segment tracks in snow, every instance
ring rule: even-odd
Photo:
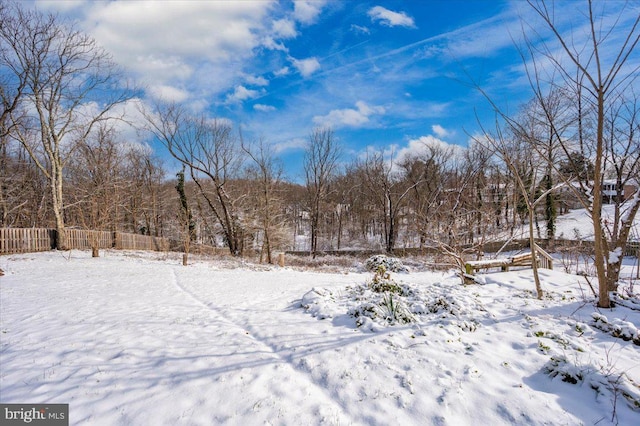
[[[230,329],[234,329],[239,330],[243,336],[260,350],[260,352],[270,354],[274,361],[285,366],[290,370],[291,374],[325,397],[327,401],[339,410],[339,415],[344,419],[348,419],[348,424],[355,424],[350,415],[348,409],[340,399],[336,396],[331,394],[325,387],[313,380],[313,377],[307,372],[298,368],[293,362],[292,358],[288,356],[283,356],[274,345],[270,344],[267,340],[261,339],[255,334],[251,332],[251,327],[233,320],[224,314],[223,310],[213,303],[203,300],[192,290],[181,283],[174,268],[171,268],[171,280],[177,290],[187,295],[197,304],[213,313],[219,322]]]

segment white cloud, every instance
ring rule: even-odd
[[[108,2],[89,2],[84,10],[86,14],[78,18],[83,29],[90,34],[114,56],[114,60],[133,73],[145,85],[180,87],[193,93],[200,92],[204,96],[225,92],[241,73],[244,61],[252,58],[255,49],[273,30],[267,19],[273,5],[271,1],[241,2],[168,2],[158,3],[147,1],[112,1]],[[280,33],[287,31],[283,22],[277,29]],[[225,73],[211,73],[211,69],[219,70],[225,68]]]
[[[450,160],[457,158],[464,152],[465,148],[458,145],[448,143],[439,138],[432,135],[428,135],[413,139],[408,141],[406,146],[397,150],[396,153],[396,161],[399,162],[408,158],[418,158],[429,154],[429,149],[436,149],[448,154],[444,156]]]
[[[117,135],[118,142],[123,150],[135,149],[150,150],[148,143],[150,140],[149,135],[141,132],[138,124],[142,123],[146,120],[142,111],[151,111],[151,106],[145,104],[143,100],[139,98],[132,98],[121,104],[116,105],[108,114],[110,119],[109,123],[115,130],[114,134]]]
[[[267,49],[279,51],[288,52],[288,49],[281,40],[296,38],[298,34],[295,21],[287,18],[273,20],[270,27],[271,29],[269,33],[264,36],[260,44]]]
[[[295,23],[288,19],[282,19],[273,21],[272,25],[272,29],[275,36],[278,37],[287,39],[288,38],[295,38],[298,34],[295,27]]]
[[[289,67],[284,67],[274,72],[274,75],[278,77],[280,77],[288,75],[290,72],[290,71]]]
[[[315,23],[322,9],[325,4],[325,0],[294,0],[294,11],[293,15],[296,20],[304,24],[311,24]]]
[[[271,36],[267,36],[262,39],[261,45],[265,48],[271,50],[279,51],[288,52],[288,50],[286,46],[281,42],[279,42],[275,40]]]
[[[438,124],[434,124],[436,125],[432,125],[432,130],[437,137],[440,138],[445,138],[452,135],[452,132],[449,131],[444,128],[440,125]]]
[[[182,102],[189,98],[189,94],[186,90],[179,89],[169,85],[155,85],[148,88],[148,92],[153,98],[164,101],[173,102]]]
[[[87,1],[83,0],[68,0],[64,1],[54,0],[37,0],[35,3],[39,9],[48,10],[53,10],[68,13],[69,11],[83,7],[87,5]]]
[[[253,106],[254,110],[255,110],[263,112],[268,112],[276,110],[276,109],[274,106],[261,104],[256,104]]]
[[[321,67],[319,61],[314,57],[309,58],[300,60],[290,57],[292,64],[298,71],[302,76],[306,78],[310,76]]]
[[[302,138],[293,138],[283,142],[277,143],[273,146],[275,153],[280,153],[284,151],[295,150],[304,150],[307,146],[307,140]]]
[[[368,11],[368,14],[373,22],[379,21],[380,25],[391,27],[400,26],[410,28],[416,28],[413,18],[407,15],[403,12],[395,12],[380,6],[375,6]]]
[[[260,91],[248,89],[240,84],[239,86],[236,86],[233,93],[227,96],[227,102],[240,102],[245,100],[254,98],[260,95]]]
[[[261,76],[252,76],[250,75],[245,77],[245,81],[249,84],[259,86],[265,86],[269,85],[269,81],[263,77]]]
[[[230,119],[225,117],[212,117],[205,120],[207,123],[216,126],[224,126],[233,128],[234,124],[233,120]]]
[[[247,55],[257,44],[256,32],[263,26],[261,22],[268,10],[269,2],[166,2],[161,7],[149,2],[136,2],[118,1],[97,4],[88,18],[96,23],[92,31],[99,41],[117,55],[133,58],[146,57],[146,53],[150,51],[183,56],[205,56],[212,60],[224,60],[238,54]]]
[[[368,27],[352,24],[350,28],[351,31],[357,34],[363,34],[367,35],[370,34],[370,31]]]
[[[313,120],[315,124],[336,128],[348,126],[349,127],[359,127],[369,122],[370,116],[384,114],[385,112],[385,108],[381,106],[370,106],[361,100],[356,103],[356,109],[339,109],[330,111],[326,116],[315,116]]]

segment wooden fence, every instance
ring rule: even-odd
[[[66,246],[72,249],[91,249],[92,247],[96,247],[100,249],[109,248],[113,248],[113,233],[106,231],[96,231],[73,229],[66,229],[67,238],[67,242]]]
[[[169,240],[165,238],[118,232],[81,230],[75,229],[67,229],[67,246],[71,249],[89,249],[93,247],[137,250],[165,251],[169,249]],[[36,228],[0,228],[0,254],[23,253],[35,252],[52,250],[56,244],[57,233],[54,229]]]
[[[55,247],[55,230],[40,228],[0,228],[0,254],[19,253],[33,252],[48,251]]]
[[[76,229],[67,229],[68,247],[72,249],[91,249],[94,242],[98,248],[109,248],[135,250],[166,251],[170,250],[170,241],[166,238],[119,232],[81,230]],[[0,228],[0,254],[22,253],[46,251],[54,248],[57,234],[54,229],[38,228]],[[538,240],[539,245],[552,250],[562,248],[574,248],[578,245],[589,250],[593,250],[593,241],[580,241],[554,240],[552,243],[546,240]],[[399,256],[432,254],[440,252],[436,247],[420,248],[402,248],[395,250],[394,254]],[[381,251],[369,250],[343,250],[339,251],[322,251],[318,255],[337,255],[368,256],[381,253]],[[640,242],[628,242],[624,255],[640,257]],[[192,252],[212,254],[226,253],[229,249],[223,248],[204,247],[199,251],[197,246],[192,246]],[[514,250],[528,247],[528,240],[518,240],[510,243],[504,250]],[[499,250],[504,243],[497,242],[484,246],[484,251],[491,252]],[[304,256],[309,255],[309,251],[286,251],[287,254]]]
[[[148,236],[136,234],[116,232],[114,236],[114,248],[119,249],[138,250],[161,251],[165,251],[169,250],[169,241],[167,238]]]

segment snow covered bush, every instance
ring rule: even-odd
[[[380,293],[388,292],[403,295],[403,290],[390,276],[384,264],[380,264],[375,271],[375,274],[371,281],[368,284],[369,288],[375,292]]]
[[[384,266],[386,271],[408,273],[410,269],[404,265],[400,260],[396,258],[392,258],[385,255],[375,255],[368,258],[365,262],[365,266],[366,270],[373,272],[377,271],[379,266]]]
[[[306,311],[318,319],[341,318],[340,323],[346,318],[352,318],[354,327],[364,331],[379,331],[387,327],[404,324],[413,323],[420,327],[430,324],[458,330],[452,332],[475,332],[481,323],[480,318],[491,316],[475,296],[457,287],[452,294],[452,287],[438,283],[430,286],[420,286],[402,282],[396,283],[384,265],[379,265],[373,277],[361,284],[340,289],[313,288],[303,296],[300,305]]]
[[[359,328],[364,325],[368,325],[368,319],[390,325],[410,323],[415,321],[410,309],[405,298],[411,292],[396,283],[391,277],[387,270],[385,265],[381,263],[377,266],[373,278],[364,285],[354,289],[354,293],[356,300],[363,300],[365,301],[349,309],[348,314],[356,318],[356,324]]]
[[[572,364],[570,364],[564,356],[552,356],[548,362],[544,365],[544,371],[552,378],[560,377],[563,382],[575,384],[583,381],[585,374],[583,370]]]
[[[580,384],[585,383],[599,395],[608,397],[612,400],[616,400],[615,395],[622,395],[629,406],[634,410],[640,410],[640,387],[630,380],[625,373],[612,373],[609,369],[599,370],[591,365],[581,366],[575,365],[568,361],[565,356],[555,355],[550,358],[543,368],[543,371],[553,379],[558,377],[564,382],[574,384]]]
[[[628,308],[636,311],[640,311],[640,294],[636,294],[634,290],[634,285],[640,282],[636,281],[630,280],[627,286],[623,287],[621,292],[614,293],[612,297],[616,305],[624,306]]]
[[[385,320],[391,323],[401,323],[399,324],[414,322],[415,320],[409,310],[404,300],[400,297],[396,297],[391,293],[386,293],[383,297],[382,302],[380,305],[382,309],[382,315]]]
[[[332,302],[335,301],[334,296],[330,289],[314,287],[304,295],[301,301],[301,306],[313,316],[319,319],[324,319],[333,317],[334,311]]]
[[[596,312],[592,313],[592,326],[613,336],[613,337],[620,338],[625,341],[631,341],[636,345],[640,345],[640,332],[633,323],[616,318],[614,318],[611,322],[603,315]]]
[[[356,318],[356,325],[360,327],[368,323],[367,318],[379,322],[385,323],[390,325],[403,324],[415,322],[415,319],[401,296],[388,292],[383,294],[373,302],[365,302],[349,310],[349,314]]]

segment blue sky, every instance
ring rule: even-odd
[[[313,127],[332,126],[348,160],[370,149],[399,151],[415,149],[419,141],[432,140],[464,146],[479,127],[475,116],[490,122],[494,115],[474,84],[482,86],[505,111],[513,112],[531,97],[521,58],[513,45],[521,42],[522,33],[539,28],[525,1],[444,0],[316,1],[176,1],[145,2],[117,0],[107,2],[69,1],[35,1],[36,7],[73,19],[111,53],[129,76],[144,86],[144,102],[161,98],[183,103],[196,112],[205,111],[213,117],[227,119],[242,127],[245,137],[268,140],[286,162],[289,179],[300,179],[300,157]],[[559,27],[568,27],[585,2],[556,2]],[[632,17],[639,5],[631,3]],[[160,156],[166,155],[159,146],[155,148]]]

